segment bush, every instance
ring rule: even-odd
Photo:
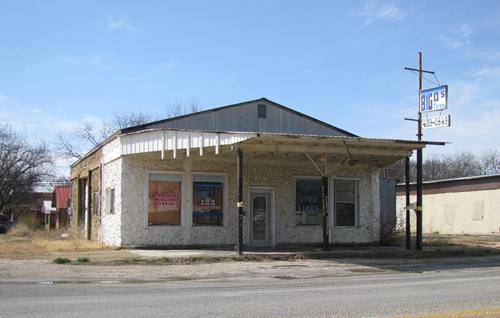
[[[87,263],[89,262],[89,258],[87,257],[79,257],[77,260],[77,262],[82,263]]]
[[[52,262],[52,263],[57,264],[66,264],[71,263],[71,260],[67,258],[63,257],[59,257],[55,258]]]

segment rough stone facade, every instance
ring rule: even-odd
[[[70,227],[72,232],[77,233],[81,236],[90,239],[100,241],[100,221],[101,212],[99,199],[100,195],[100,178],[101,176],[100,165],[102,154],[102,148],[98,148],[92,153],[72,166],[70,175],[71,183],[71,194],[72,192],[71,205],[72,213],[70,221]],[[82,207],[86,205],[82,201],[83,197],[80,192],[84,191],[81,185],[83,180],[87,181],[87,189],[89,197],[85,198],[88,208],[86,214]],[[90,184],[88,181],[90,178]]]
[[[237,176],[236,153],[228,150],[219,155],[207,153],[204,157],[195,156],[161,160],[159,153],[123,156],[115,155],[119,143],[113,142],[104,146],[103,183],[102,203],[105,207],[107,189],[114,188],[116,193],[114,214],[110,214],[108,209],[103,209],[102,222],[102,235],[104,244],[120,246],[191,246],[195,245],[230,246],[236,244],[238,224],[237,209]],[[255,187],[263,187],[274,190],[274,216],[271,223],[273,245],[304,244],[316,244],[322,242],[322,227],[314,225],[295,225],[295,183],[298,176],[318,176],[318,172],[307,158],[288,160],[268,155],[257,159],[246,157],[244,163],[244,206],[248,210],[249,190]],[[365,169],[359,170],[353,167],[330,177],[330,199],[333,198],[333,179],[342,177],[359,179],[359,221],[357,227],[333,227],[333,213],[330,213],[330,243],[379,243],[380,202],[378,169]],[[148,190],[148,172],[170,172],[182,173],[182,209],[180,225],[162,225],[148,226],[147,198]],[[197,173],[211,173],[224,175],[226,195],[223,226],[192,226],[192,176]],[[244,243],[249,244],[249,215],[244,218]],[[333,211],[333,199],[328,210]]]

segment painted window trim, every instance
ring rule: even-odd
[[[297,197],[296,188],[296,184],[298,180],[317,180],[321,181],[322,177],[322,176],[301,175],[295,175],[294,178],[293,202],[294,206],[293,211],[294,211],[293,216],[293,226],[296,227],[322,227],[322,224],[297,224],[297,218],[296,203]]]
[[[206,172],[198,172],[190,172],[190,185],[187,185],[191,188],[189,202],[190,207],[190,211],[191,227],[195,228],[210,227],[217,227],[215,228],[227,227],[228,220],[227,216],[228,210],[228,173]],[[223,177],[223,182],[224,186],[223,193],[223,220],[221,225],[211,224],[202,224],[196,225],[192,223],[193,215],[193,198],[194,192],[193,194],[194,177],[195,175],[204,176],[219,176]]]
[[[149,229],[153,228],[170,227],[181,227],[185,226],[184,219],[186,205],[184,204],[186,189],[186,173],[183,171],[148,170],[147,170],[146,173],[145,200],[144,198],[145,216],[145,226]],[[180,224],[164,224],[150,225],[148,216],[149,212],[149,181],[152,174],[176,175],[181,177],[181,199],[180,220]]]
[[[348,229],[361,228],[359,220],[360,215],[359,210],[360,212],[360,183],[361,179],[352,177],[333,177],[331,187],[332,185],[332,191],[331,193],[333,200],[331,200],[332,204],[333,218],[333,227],[340,229]],[[354,181],[356,182],[355,193],[355,224],[352,226],[340,226],[336,225],[336,208],[335,185],[335,180],[341,180]]]

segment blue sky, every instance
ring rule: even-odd
[[[268,98],[362,136],[414,139],[416,126],[402,118],[415,116],[417,109],[417,76],[402,69],[406,66],[417,67],[417,51],[423,50],[424,68],[436,71],[440,83],[449,85],[449,111],[452,117],[452,127],[424,131],[424,139],[451,141],[448,146],[429,149],[428,154],[451,153],[461,150],[481,151],[499,146],[500,126],[500,2],[496,1],[247,1],[79,1],[1,1],[0,7],[0,121],[8,123],[34,141],[45,140],[51,143],[58,132],[67,133],[85,121],[101,122],[120,112],[141,111],[160,117],[176,102],[189,103],[193,98],[205,109],[262,97]],[[424,88],[435,85],[424,80]]]

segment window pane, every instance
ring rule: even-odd
[[[350,191],[354,192],[355,190],[355,185],[356,181],[354,180],[335,180],[335,186],[336,190],[341,191]]]
[[[174,225],[180,224],[181,204],[181,176],[177,175],[159,174],[151,174],[149,182],[149,197],[148,220],[149,225],[159,225],[163,224]]]
[[[336,225],[339,226],[355,226],[355,204],[353,203],[337,203],[336,206]]]
[[[252,215],[252,240],[267,240],[267,221],[268,217],[267,212],[268,211],[267,206],[267,200],[265,195],[260,195],[254,197],[252,201],[252,210],[253,208]]]
[[[355,226],[356,224],[357,200],[357,192],[358,182],[354,180],[335,180],[335,226]]]
[[[317,179],[302,179],[296,181],[296,224],[304,224],[317,225],[321,224],[321,194],[322,196],[321,180]]]
[[[110,205],[109,210],[110,214],[113,214],[115,211],[115,189],[111,189],[110,191],[109,189],[109,199]]]
[[[337,202],[343,202],[354,203],[355,201],[355,192],[353,191],[348,192],[344,191],[338,191],[336,192],[337,198],[336,196]]]
[[[223,210],[224,176],[193,176],[193,225],[223,225]]]

